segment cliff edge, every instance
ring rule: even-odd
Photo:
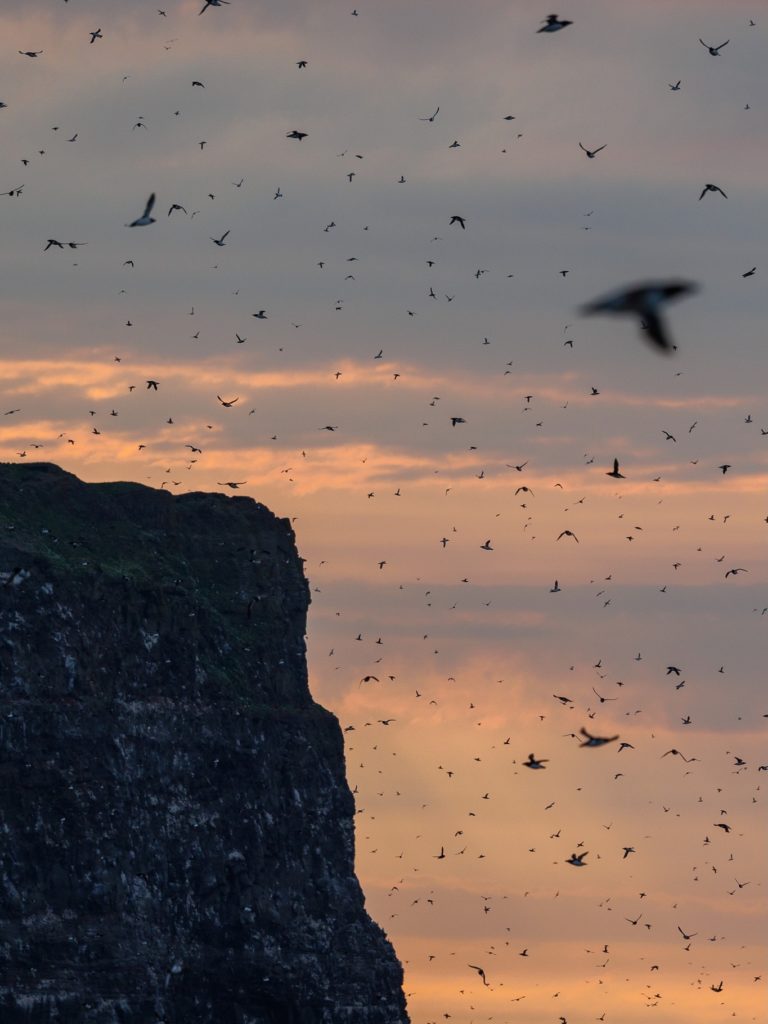
[[[50,463],[0,464],[0,1021],[12,1024],[407,1024],[401,967],[383,931],[368,916],[354,870],[353,800],[345,779],[342,737],[336,718],[313,702],[308,689],[304,639],[309,593],[290,525],[250,498],[209,493],[173,494],[131,483],[86,484]]]

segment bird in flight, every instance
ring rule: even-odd
[[[482,981],[484,986],[489,986],[489,983],[487,982],[484,969],[481,967],[473,965],[467,965],[473,970],[477,971]]]
[[[305,138],[308,137],[308,133],[295,130],[293,130],[286,134],[286,138],[295,139],[300,141]]]
[[[588,850],[583,853],[579,854],[573,853],[565,862],[577,867],[586,866],[584,859],[588,854]]]
[[[544,19],[545,23],[542,27],[537,30],[537,33],[551,33],[556,32],[572,24],[572,22],[568,20],[560,20],[556,14],[550,14]]]
[[[593,159],[599,152],[606,148],[607,144],[601,146],[594,150],[590,150],[585,147],[579,141],[579,146],[583,151],[589,159]]]
[[[679,80],[674,84],[669,84],[669,87],[671,91],[680,91],[681,84],[681,80]]]
[[[222,247],[226,244],[225,240],[229,234],[231,230],[226,230],[220,238],[217,239],[212,237],[210,240],[214,242],[217,246]]]
[[[620,473],[619,468],[619,460],[615,457],[612,471],[607,471],[605,474],[618,479],[625,479],[624,475]]]
[[[726,193],[717,185],[710,183],[705,184],[699,197],[700,202],[708,192],[716,192],[720,193],[723,197],[727,198]]]
[[[452,215],[448,226],[455,224],[453,223],[458,223],[462,229],[466,230],[465,218],[461,216],[457,215]]]
[[[220,395],[217,394],[217,398],[223,407],[230,408],[239,400],[239,396],[232,400],[228,401],[222,399]]]
[[[715,56],[719,55],[719,51],[723,48],[728,44],[730,40],[726,40],[723,44],[715,47],[709,45],[699,38],[699,42],[707,49],[710,54]]]
[[[431,116],[427,117],[420,117],[419,120],[427,122],[434,122],[437,115],[439,113],[440,107],[438,106],[435,111]]]
[[[205,0],[204,7],[200,10],[199,15],[203,13],[210,7],[219,7],[223,4],[229,4],[231,0]]]
[[[151,213],[155,203],[155,193],[153,192],[147,200],[143,214],[138,218],[126,226],[131,227],[148,225],[149,224],[155,223],[155,218],[151,217]]]
[[[238,482],[234,481],[229,481],[227,482],[217,482],[217,486],[226,486],[232,489],[237,489],[241,486],[246,485],[247,481]]]
[[[563,537],[570,537],[574,539],[578,544],[579,542],[578,538],[570,529],[565,529],[558,535],[557,539],[558,541]]]
[[[545,769],[546,765],[545,763],[550,759],[539,759],[535,758],[534,753],[529,753],[527,761],[523,762],[524,766],[534,770]]]
[[[669,337],[661,312],[662,305],[671,300],[695,292],[699,286],[692,283],[683,281],[660,281],[640,284],[608,294],[582,306],[580,311],[584,316],[598,313],[633,314],[639,318],[641,326],[653,344],[662,352],[671,353],[676,347]]]
[[[598,737],[590,734],[583,726],[580,730],[580,734],[585,738],[580,744],[581,747],[598,747],[613,742],[619,738],[617,734],[610,737]],[[607,698],[601,698],[601,702]]]

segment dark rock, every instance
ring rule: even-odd
[[[0,1021],[4,1024],[395,1024],[407,1022],[400,964],[382,930],[368,917],[354,870],[353,800],[345,780],[343,743],[337,719],[312,701],[307,682],[304,636],[309,593],[289,524],[249,498],[197,493],[176,496],[132,483],[85,484],[51,464],[0,465]]]

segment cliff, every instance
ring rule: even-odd
[[[382,930],[368,917],[354,870],[353,800],[345,779],[342,737],[337,719],[312,701],[307,682],[304,636],[309,594],[290,525],[250,498],[207,493],[172,495],[132,483],[86,484],[52,464],[0,465],[0,1022],[12,1024],[393,1024],[407,1022],[400,965]]]

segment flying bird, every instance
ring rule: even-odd
[[[584,859],[588,854],[588,850],[583,853],[579,854],[573,853],[565,862],[577,867],[586,866]]]
[[[612,471],[607,471],[605,474],[618,479],[625,479],[624,475],[620,473],[619,468],[619,460],[615,457]]]
[[[689,282],[675,280],[643,283],[608,294],[582,306],[580,312],[585,316],[599,313],[620,314],[632,314],[638,317],[645,334],[660,352],[670,353],[676,349],[668,334],[661,311],[664,304],[669,301],[692,293],[698,290],[698,286]]]
[[[599,152],[606,148],[607,144],[601,146],[594,150],[590,150],[585,147],[579,141],[579,146],[583,151],[589,159],[593,159]]]
[[[472,965],[467,965],[473,970],[477,971],[482,981],[485,986],[489,986],[489,983],[487,982],[485,973],[483,968],[478,966]]]
[[[583,726],[580,730],[580,734],[585,738],[580,744],[581,747],[598,747],[616,741],[619,737],[616,735],[609,737],[598,737],[590,734]]]
[[[200,15],[206,11],[208,7],[219,7],[223,4],[229,4],[231,0],[205,0],[204,7],[200,10],[199,15]]]
[[[544,19],[545,23],[542,27],[537,30],[537,33],[551,33],[556,32],[572,24],[572,22],[568,20],[560,20],[556,14],[550,14]]]
[[[715,56],[719,55],[719,51],[723,48],[728,44],[730,40],[726,40],[723,44],[715,47],[709,45],[699,38],[699,42],[707,49],[710,54]]]
[[[706,183],[703,188],[701,193],[699,197],[700,202],[708,192],[715,192],[720,193],[723,197],[727,198],[726,193],[718,186],[714,184],[710,183]]]
[[[154,206],[156,197],[154,191],[148,198],[143,214],[138,218],[126,226],[131,227],[148,225],[149,224],[155,223],[155,218],[151,217],[151,213]]]
[[[578,537],[569,529],[565,529],[558,535],[557,539],[558,541],[563,537],[570,537],[576,541],[576,543],[579,543]]]

